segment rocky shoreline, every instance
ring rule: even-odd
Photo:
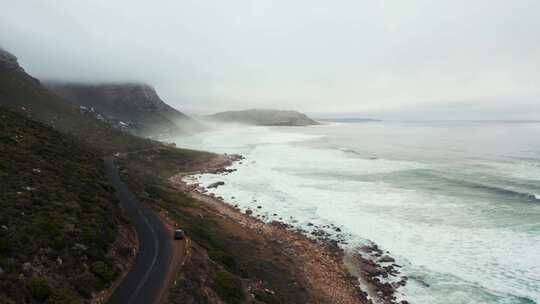
[[[177,189],[190,195],[195,199],[212,206],[221,214],[248,228],[253,229],[268,236],[280,244],[285,244],[291,256],[295,258],[303,272],[304,277],[314,286],[323,291],[333,303],[355,303],[408,304],[405,300],[398,300],[397,290],[407,282],[407,277],[401,275],[399,270],[400,266],[395,264],[395,260],[373,243],[364,245],[354,250],[344,250],[341,245],[346,244],[340,228],[335,226],[321,227],[311,224],[314,229],[309,232],[280,221],[265,221],[264,216],[254,215],[252,210],[248,209],[243,212],[236,206],[226,203],[223,198],[208,192],[208,188],[216,188],[225,184],[221,181],[204,187],[196,183],[192,184],[185,181],[188,176],[205,173],[220,174],[228,174],[236,170],[227,168],[235,162],[240,162],[244,160],[241,155],[217,155],[200,170],[192,172],[182,172],[172,176],[169,180]],[[330,229],[338,234],[332,235],[326,231]]]

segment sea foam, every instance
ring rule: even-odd
[[[368,240],[375,242],[395,256],[406,274],[412,278],[403,290],[405,298],[416,303],[523,303],[540,302],[540,239],[538,219],[540,212],[537,204],[527,204],[526,197],[499,190],[494,186],[480,186],[469,180],[475,180],[475,176],[485,176],[482,183],[491,183],[498,171],[480,163],[471,169],[471,164],[461,167],[453,163],[442,164],[415,160],[391,159],[382,157],[375,161],[350,153],[346,149],[358,151],[355,146],[350,147],[351,140],[339,142],[334,150],[324,144],[333,139],[327,135],[286,132],[270,128],[251,128],[247,130],[218,132],[193,141],[190,147],[228,153],[242,153],[247,159],[232,166],[238,171],[225,175],[206,174],[195,176],[195,181],[207,186],[217,181],[224,181],[225,185],[210,191],[245,210],[249,209],[267,220],[281,220],[310,232],[314,226],[322,227],[332,225],[339,227],[346,239],[346,247],[352,249]],[[524,173],[516,174],[508,163],[499,165],[514,175],[496,176],[498,180],[507,178],[514,184],[529,176]],[[372,150],[371,155],[384,155],[387,150]],[[355,139],[363,145],[368,144],[369,137]],[[177,142],[180,146],[192,139]],[[336,235],[334,230],[328,229],[330,234]]]

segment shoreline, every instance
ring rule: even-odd
[[[226,169],[235,162],[243,160],[243,156],[222,154],[215,156],[199,170],[191,172],[180,172],[169,178],[169,182],[178,190],[189,195],[194,199],[214,208],[217,212],[244,227],[265,235],[280,244],[284,244],[302,271],[302,276],[335,303],[355,303],[408,304],[406,300],[398,301],[396,293],[399,287],[406,285],[407,277],[400,277],[399,265],[395,264],[395,260],[380,250],[376,244],[369,244],[358,248],[357,252],[343,249],[340,245],[340,240],[333,239],[326,233],[308,235],[306,231],[279,221],[266,222],[251,215],[250,209],[243,212],[235,206],[212,194],[207,194],[207,189],[197,184],[189,184],[184,179],[189,176],[206,173],[215,174],[228,174],[236,169]]]

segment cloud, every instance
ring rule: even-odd
[[[461,1],[380,1],[346,0],[330,2],[317,0],[205,1],[188,0],[182,1],[80,1],[58,0],[53,2],[41,0],[3,1],[0,13],[1,45],[16,54],[29,72],[40,78],[87,81],[141,81],[153,84],[166,101],[180,108],[200,112],[259,107],[290,108],[310,112],[399,113],[413,109],[439,109],[428,113],[435,118],[459,114],[441,105],[451,103],[456,105],[475,104],[473,117],[490,119],[495,113],[520,112],[515,103],[528,110],[511,117],[540,117],[540,113],[530,113],[540,101],[540,19],[536,17],[540,7],[539,1]]]

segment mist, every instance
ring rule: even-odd
[[[58,81],[99,82],[144,82],[154,86],[164,101],[183,111],[193,114],[207,114],[220,111],[253,108],[294,109],[322,117],[358,115],[386,119],[540,119],[540,7],[539,1],[407,1],[341,1],[332,3],[325,1],[175,1],[93,1],[89,2],[60,0],[53,3],[39,0],[13,1],[2,0],[0,45],[17,56],[26,70],[37,78]]]

